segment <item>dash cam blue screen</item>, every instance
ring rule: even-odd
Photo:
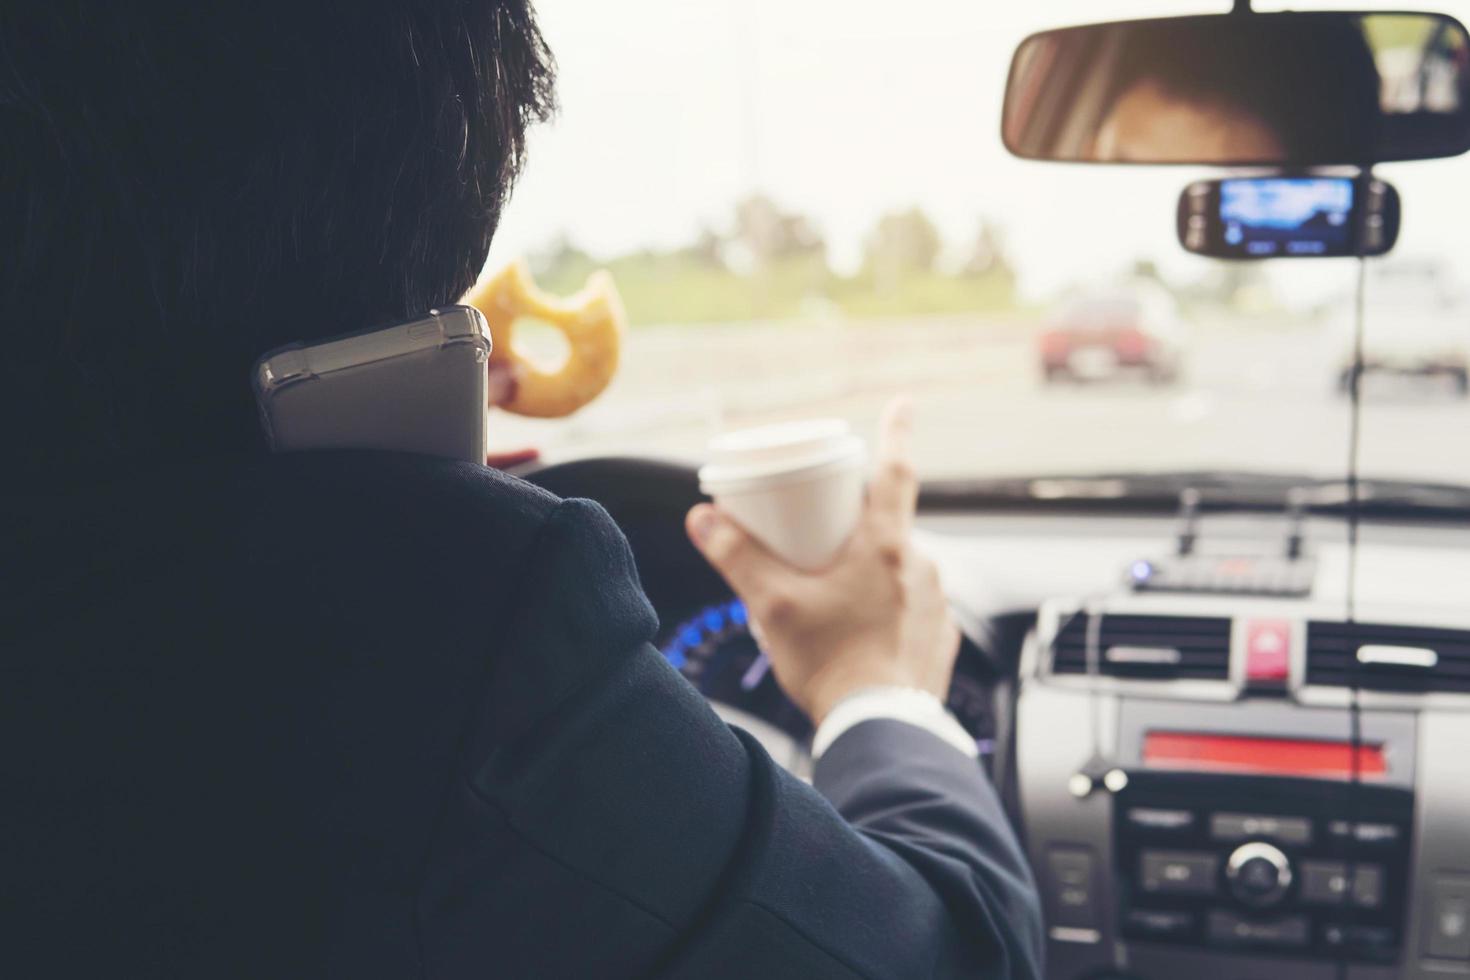
[[[1350,234],[1353,203],[1353,181],[1346,178],[1251,178],[1223,180],[1220,186],[1220,215],[1224,244],[1242,255],[1262,257],[1282,255],[1343,255],[1352,253]]]

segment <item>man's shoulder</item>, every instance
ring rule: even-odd
[[[538,524],[560,504],[560,498],[534,485],[502,471],[463,461],[407,453],[362,451],[339,451],[284,454],[256,459],[245,470],[249,478],[276,495],[339,505],[350,499],[396,514],[415,504],[432,505],[467,514],[495,512]]]
[[[410,454],[355,451],[282,455],[254,463],[246,472],[229,475],[230,487],[217,486],[231,509],[241,515],[241,525],[235,532],[242,544],[265,542],[287,551],[324,547],[373,566],[381,560],[412,564],[422,562],[446,575],[473,568],[483,575],[502,565],[517,563],[562,504],[560,498],[510,474],[466,462]]]
[[[394,575],[413,565],[442,576],[477,564],[485,574],[520,557],[562,503],[558,497],[508,474],[468,463],[403,453],[341,451],[207,459],[110,476],[85,487],[51,489],[47,494],[14,501],[10,511],[18,515],[16,565],[36,572],[56,563],[74,564],[78,557],[109,557],[108,565],[142,567],[172,555],[256,570],[333,566]]]

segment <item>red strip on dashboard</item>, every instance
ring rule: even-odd
[[[1266,738],[1195,733],[1154,731],[1144,735],[1143,762],[1147,768],[1261,775],[1349,778],[1352,772],[1353,747],[1346,742]],[[1381,745],[1360,745],[1357,750],[1359,776],[1364,779],[1380,779],[1387,775],[1386,755]]]

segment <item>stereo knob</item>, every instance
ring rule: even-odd
[[[1284,898],[1293,880],[1293,872],[1287,856],[1271,844],[1252,842],[1240,846],[1231,855],[1226,864],[1226,877],[1232,894],[1243,903],[1257,907],[1268,907],[1276,904]]]

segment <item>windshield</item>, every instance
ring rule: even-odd
[[[631,321],[620,372],[604,396],[568,420],[534,421],[496,412],[491,427],[498,450],[538,446],[547,460],[625,453],[695,459],[716,432],[795,417],[842,416],[869,434],[884,402],[901,391],[914,395],[919,413],[918,464],[927,478],[1230,470],[1330,479],[1342,477],[1348,454],[1351,330],[1358,265],[1349,258],[1230,263],[1186,254],[1176,240],[1175,205],[1190,180],[1227,173],[1184,167],[1067,166],[1014,160],[1001,145],[999,118],[1011,51],[1030,31],[1099,19],[1225,11],[1229,3],[1055,1],[1011,5],[912,0],[898,7],[876,0],[556,0],[542,5],[545,28],[561,65],[561,116],[533,136],[529,165],[491,251],[492,268],[524,255],[544,289],[570,295],[599,267],[612,271]],[[1373,478],[1470,484],[1470,246],[1470,163],[1463,158],[1380,167],[1402,195],[1403,227],[1396,251],[1372,263],[1367,281],[1362,473]],[[550,331],[520,330],[527,355],[555,360]],[[1436,9],[1470,20],[1470,2],[1442,2]],[[1373,8],[1419,7],[1380,0]]]

